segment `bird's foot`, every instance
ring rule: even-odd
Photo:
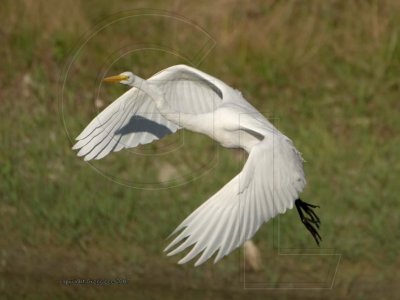
[[[300,218],[302,222],[310,233],[311,233],[318,246],[322,240],[322,239],[317,230],[319,229],[320,225],[320,220],[313,210],[313,208],[319,208],[319,206],[310,204],[305,202],[298,198],[295,202],[296,207],[298,211]],[[307,216],[304,215],[306,214]]]

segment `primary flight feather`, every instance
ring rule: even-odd
[[[119,75],[105,78],[105,82],[119,82],[133,87],[104,110],[86,127],[78,137],[73,149],[79,149],[78,156],[83,156],[85,160],[100,159],[112,152],[149,143],[183,128],[206,135],[228,148],[241,148],[248,152],[249,156],[241,172],[185,219],[173,233],[177,236],[167,247],[168,255],[174,255],[190,247],[193,247],[178,263],[185,263],[199,255],[195,266],[203,263],[216,253],[215,262],[227,255],[253,236],[263,223],[296,205],[302,222],[311,233],[318,245],[321,239],[317,230],[321,222],[313,210],[316,206],[304,202],[299,197],[306,183],[301,156],[290,139],[280,132],[237,91],[220,80],[194,68],[184,65],[177,65],[168,68],[145,80],[129,72],[124,72]]]

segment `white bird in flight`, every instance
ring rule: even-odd
[[[162,71],[145,80],[130,72],[124,72],[119,75],[105,78],[104,82],[118,82],[132,87],[93,119],[78,137],[73,149],[80,149],[77,156],[83,156],[85,161],[102,158],[110,153],[152,142],[183,128],[206,135],[228,148],[243,148],[249,155],[242,171],[199,207],[182,222],[171,235],[178,234],[167,247],[168,255],[174,255],[192,246],[191,250],[178,263],[183,264],[201,254],[194,266],[202,264],[218,251],[214,262],[218,261],[251,238],[264,222],[296,206],[302,222],[311,233],[318,245],[321,239],[317,230],[321,222],[312,209],[318,207],[302,201],[299,197],[306,183],[302,158],[290,139],[280,132],[237,91],[220,80],[194,68],[184,65],[176,65]]]

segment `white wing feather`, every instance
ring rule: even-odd
[[[220,190],[185,219],[178,227],[173,234],[182,230],[164,251],[169,250],[180,243],[182,243],[167,255],[174,255],[193,245],[191,250],[179,263],[185,263],[201,253],[202,254],[195,264],[195,267],[205,262],[218,250],[215,261],[216,262],[252,237],[262,224],[280,213],[281,214],[292,207],[299,194],[303,189],[306,183],[302,166],[302,158],[289,139],[279,133],[273,137],[268,137],[252,148],[243,170]]]
[[[147,95],[136,88],[131,88],[93,119],[89,124],[77,138],[78,142],[73,147],[73,149],[80,149],[77,156],[84,156],[85,160],[98,159],[102,158],[111,152],[119,151],[124,148],[134,147],[140,144],[145,144],[161,138],[166,135],[177,131],[180,127],[164,118],[157,110],[153,101],[149,100]]]

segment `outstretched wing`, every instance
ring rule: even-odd
[[[77,156],[84,156],[84,160],[100,159],[112,152],[119,151],[124,148],[131,148],[142,144],[146,144],[163,137],[180,129],[180,125],[169,121],[158,111],[154,102],[147,94],[136,88],[132,88],[125,93],[99,114],[83,131],[77,138],[77,143],[73,146],[74,150],[80,149]],[[214,78],[202,72],[190,67],[182,65],[178,65],[166,69],[156,74],[147,80],[153,87],[161,90],[164,95],[164,99],[176,113],[188,113],[197,115],[214,111],[222,102],[226,85]]]
[[[214,195],[199,207],[180,224],[173,234],[182,230],[164,251],[171,250],[174,246],[178,246],[167,255],[174,255],[193,245],[191,251],[178,263],[182,264],[187,262],[202,252],[200,257],[195,264],[196,267],[206,261],[217,251],[216,262],[252,237],[262,224],[280,213],[284,213],[287,209],[292,207],[299,194],[303,189],[306,183],[302,166],[302,158],[289,139],[279,133],[267,137],[252,148],[247,161],[242,171]]]
[[[78,156],[84,156],[84,160],[98,159],[102,158],[111,152],[117,152],[124,148],[136,147],[140,144],[146,144],[177,131],[180,127],[164,118],[157,110],[155,105],[144,92],[136,88],[131,88],[110,105],[91,121],[81,134],[76,138],[77,142],[73,147],[74,150],[79,149]]]

